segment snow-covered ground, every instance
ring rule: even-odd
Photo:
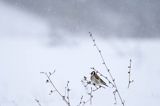
[[[88,32],[84,33],[88,37],[66,38],[71,39],[73,43],[69,44],[59,42],[63,45],[50,46],[48,35],[50,29],[46,21],[35,16],[31,14],[24,13],[15,9],[16,8],[8,7],[1,3],[0,6],[0,74],[0,106],[37,106],[37,105],[34,99],[36,98],[40,100],[42,106],[64,106],[66,105],[56,93],[51,94],[53,95],[48,95],[50,90],[51,86],[45,83],[45,76],[40,74],[41,71],[47,72],[52,71],[56,68],[56,72],[53,78],[53,80],[57,87],[61,92],[64,92],[64,88],[68,80],[70,81],[71,93],[71,101],[73,106],[78,104],[80,98],[85,91],[80,81],[84,75],[89,75],[90,71],[91,73],[90,67],[94,67],[100,70],[102,73],[107,74],[107,73],[104,67],[101,63],[101,59],[96,50],[93,46],[92,42],[88,35]],[[160,39],[131,40],[133,39],[112,39],[104,40],[95,35],[95,37],[99,46],[100,47],[105,58],[107,64],[110,68],[113,75],[116,79],[117,85],[123,98],[125,99],[126,106],[160,106],[160,87],[159,83],[160,77],[160,68],[159,64],[160,56]],[[103,89],[94,94],[93,102],[92,106],[113,106],[114,101],[111,89]],[[130,57],[133,61],[132,66],[132,72],[131,76],[134,80],[134,84],[131,84],[130,89],[127,89],[128,79],[128,67]],[[120,101],[116,106],[121,106]]]

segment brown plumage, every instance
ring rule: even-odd
[[[91,77],[90,78],[93,84],[96,85],[100,85],[98,86],[104,85],[108,87],[108,85],[99,77],[95,71],[92,71],[91,73]]]

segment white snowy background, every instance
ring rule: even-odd
[[[66,105],[56,92],[48,96],[51,86],[45,83],[46,77],[39,72],[51,72],[56,68],[56,72],[53,77],[53,81],[62,94],[67,81],[70,80],[71,96],[71,100],[72,106],[76,106],[79,102],[81,96],[85,94],[85,90],[80,82],[84,75],[88,76],[91,71],[90,66],[100,70],[101,73],[108,74],[101,62],[100,56],[94,47],[88,33],[91,30],[105,58],[107,64],[111,70],[111,72],[116,79],[116,82],[122,97],[125,101],[126,106],[160,106],[160,83],[159,85],[160,77],[160,41],[158,32],[152,33],[150,34],[156,34],[156,38],[149,34],[149,37],[141,38],[135,37],[131,34],[134,37],[122,37],[124,38],[116,37],[118,29],[122,29],[123,31],[119,34],[128,34],[133,32],[132,27],[127,28],[128,33],[123,33],[125,28],[132,24],[130,22],[125,24],[125,20],[128,21],[128,17],[125,18],[115,13],[110,15],[106,22],[110,21],[111,28],[116,30],[110,30],[110,37],[101,36],[101,31],[106,30],[103,25],[103,30],[96,30],[96,28],[90,28],[84,29],[80,29],[83,25],[77,28],[76,31],[70,31],[62,25],[57,23],[65,22],[63,18],[58,20],[55,24],[53,28],[50,23],[52,22],[47,19],[31,12],[17,7],[7,3],[2,0],[0,3],[0,106],[38,106],[34,99],[40,100],[42,106],[64,106]],[[114,98],[110,89],[102,89],[95,93],[92,106],[114,106]],[[132,72],[131,76],[134,80],[129,89],[127,88],[128,80],[128,67],[130,57],[132,60]],[[119,99],[117,106],[121,106]],[[154,18],[150,23],[154,24]],[[79,0],[84,3],[85,3],[85,0]],[[160,25],[160,22],[155,23]],[[72,27],[72,25],[66,25]],[[122,25],[128,25],[123,27]],[[135,19],[133,23],[137,20]],[[144,28],[145,30],[149,30]],[[85,105],[89,106],[89,104]]]

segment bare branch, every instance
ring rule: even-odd
[[[83,99],[83,96],[81,96],[79,104],[76,106],[80,106],[83,102],[82,103]]]
[[[65,103],[69,106],[70,106],[70,103],[66,100],[65,95],[64,97],[56,87],[55,85],[50,78],[55,72],[55,70],[53,73],[49,72],[49,74],[45,72],[41,72],[41,74],[44,74],[47,78],[46,83],[50,83],[52,86],[54,90],[55,91],[60,95]]]
[[[69,104],[70,104],[70,94],[69,96],[70,90],[69,85],[69,81],[67,81],[67,86],[65,88],[67,93],[66,97]]]
[[[113,92],[115,103],[113,104],[117,104],[117,100],[116,95],[117,90],[113,91]]]
[[[132,60],[130,58],[130,63],[128,67],[129,71],[128,70],[129,79],[128,84],[128,88],[131,86],[129,85],[135,81],[133,80],[131,80],[131,70],[132,66],[131,63],[132,65]]]
[[[90,96],[90,104],[92,104],[92,100],[93,96],[92,93],[93,91],[91,86],[91,90],[90,93],[87,94]]]
[[[107,85],[104,81],[103,81],[107,87],[112,88],[113,92],[114,100],[115,100],[114,104],[117,104],[117,96],[118,98],[121,102],[122,105],[124,106],[124,101],[121,96],[119,91],[114,77],[113,77],[111,72],[106,63],[102,54],[102,52],[97,45],[95,40],[93,36],[92,37],[92,33],[89,32],[91,38],[93,42],[93,46],[95,47],[99,54],[101,59],[102,63],[104,66],[107,72],[107,76],[104,75],[97,70],[93,67],[90,69],[92,69],[96,72],[97,76],[98,76],[102,77],[108,81],[108,83]],[[82,81],[81,79],[81,81],[83,85],[87,91],[87,94],[81,96],[79,103],[77,106],[83,106],[88,103],[92,104],[93,100],[93,94],[101,88],[106,88],[102,85],[101,87],[101,85],[97,85],[92,81],[85,76],[84,77]],[[54,92],[57,92],[62,99],[67,105],[67,106],[71,106],[70,99],[70,93],[71,89],[69,87],[69,83],[71,82],[67,81],[66,87],[65,85],[65,90],[64,95],[59,91],[53,82],[50,77],[53,75],[54,75],[55,71],[54,69],[54,72],[50,73],[52,72],[47,73],[45,72],[40,72],[43,74],[47,77],[46,82],[47,83],[51,84],[53,88],[50,91],[49,95],[50,95]],[[131,58],[130,60],[130,65],[128,66],[129,70],[128,72],[129,76],[129,80],[128,87],[129,89],[130,84],[134,81],[130,79],[131,75]],[[39,106],[41,106],[41,105],[37,99],[34,100],[38,103]],[[108,84],[111,85],[112,85],[112,87],[108,86]],[[92,77],[91,78],[92,80]]]
[[[106,63],[102,54],[102,52],[97,45],[95,39],[93,37],[91,32],[89,32],[89,33],[94,45],[96,48],[101,58],[102,62],[102,63],[105,67],[107,71],[108,72],[110,77],[112,80],[112,82],[111,82],[114,86],[117,91],[117,93],[122,105],[124,106],[124,101],[121,96],[117,87],[117,85],[114,78],[113,77],[110,71],[110,70],[106,64]]]
[[[39,100],[37,99],[35,99],[35,100],[38,105],[38,106],[42,106]]]
[[[90,82],[92,81],[88,80],[86,76],[85,75],[83,80],[81,80],[81,81],[83,85],[87,90],[87,95],[90,97],[88,98],[85,100],[84,101],[84,96],[82,96],[79,104],[78,105],[78,106],[82,105],[83,106],[89,102],[91,103],[89,104],[92,104],[93,94],[93,93],[97,91],[101,88],[105,88],[102,86],[97,86]],[[91,91],[88,91],[88,87],[90,90]],[[93,88],[94,86],[94,90]],[[92,86],[89,86],[90,85]]]

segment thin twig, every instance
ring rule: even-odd
[[[89,85],[92,84],[91,81],[88,80],[86,76],[84,76],[83,80],[81,80],[82,83],[85,88]]]
[[[91,90],[89,94],[88,94],[90,97],[90,103],[92,106],[92,100],[93,96],[92,93],[93,91],[91,86]]]
[[[54,89],[62,98],[68,106],[70,106],[70,103],[66,100],[65,96],[62,95],[56,87],[50,78],[51,75],[54,75],[49,72],[49,76],[46,72],[42,72],[40,73],[46,75],[47,79],[46,82],[51,84]]]
[[[114,91],[113,92],[115,103],[113,104],[117,104],[116,92],[118,92],[116,90]]]
[[[84,98],[84,96],[81,96],[79,104],[76,106],[82,106],[80,105],[85,106],[85,103],[86,105],[89,101],[91,104],[91,98],[90,98],[87,100],[83,100]],[[88,95],[89,95],[89,94],[88,93]]]
[[[130,84],[134,82],[134,80],[131,80],[131,70],[132,66],[131,63],[132,65],[132,60],[130,58],[130,63],[128,67],[129,69],[128,73],[129,77],[128,86],[129,89],[130,85]]]
[[[84,99],[84,96],[82,96],[80,102],[77,106],[83,105],[81,106],[83,106],[89,102],[90,102],[90,106],[92,104],[93,94],[93,93],[97,91],[101,88],[105,88],[102,86],[98,86],[98,87],[92,83],[91,83],[90,79],[89,81],[85,75],[83,80],[81,80],[81,81],[83,85],[87,90],[87,95],[90,97],[86,100],[82,100]],[[89,87],[90,91],[88,91],[88,87]],[[95,87],[95,89],[92,88]],[[88,86],[89,85],[90,85],[92,86]]]
[[[35,100],[38,105],[38,106],[42,106],[39,100],[37,99],[35,99]]]
[[[56,90],[50,90],[49,96],[50,95],[54,92],[56,92]]]
[[[67,81],[67,84],[66,89],[67,93],[66,97],[68,101],[69,105],[70,103],[70,95],[69,94],[70,90],[69,85],[69,81]]]
[[[93,37],[91,32],[89,32],[89,33],[94,45],[96,48],[101,58],[102,62],[102,63],[105,67],[107,71],[108,72],[110,77],[111,77],[112,81],[113,84],[115,88],[121,102],[123,106],[124,106],[124,101],[121,96],[117,87],[115,80],[112,75],[110,71],[110,70],[106,64],[106,63],[103,56],[101,51],[97,45],[95,39]]]
[[[81,96],[79,104],[76,106],[80,106],[81,105],[83,100],[83,96]]]

